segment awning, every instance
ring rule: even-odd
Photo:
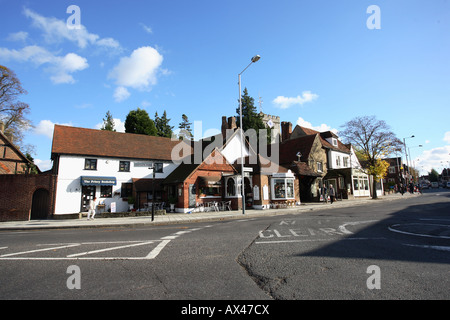
[[[81,185],[84,186],[112,186],[117,184],[116,178],[114,177],[98,177],[82,176],[81,179]]]
[[[220,185],[221,183],[221,176],[200,176],[198,177],[200,185],[208,186],[209,185]]]

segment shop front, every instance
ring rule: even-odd
[[[113,188],[117,183],[116,177],[101,177],[85,176],[81,176],[80,182],[81,186],[81,207],[80,212],[87,212],[89,208],[89,201],[95,197],[102,199],[111,198],[113,193]],[[101,202],[99,202],[99,209],[105,205]],[[99,198],[97,195],[99,191]]]

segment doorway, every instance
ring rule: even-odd
[[[94,198],[96,189],[96,186],[84,186],[82,187],[81,212],[87,212],[89,208],[89,201]]]
[[[49,214],[49,191],[41,188],[36,190],[33,195],[32,200],[31,214],[30,218],[31,220],[42,219],[47,219]]]

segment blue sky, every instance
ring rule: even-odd
[[[450,166],[450,126],[448,120],[450,93],[450,2],[445,0],[419,1],[342,0],[338,1],[255,0],[169,0],[165,1],[139,0],[122,1],[46,0],[0,0],[3,15],[0,24],[0,63],[14,70],[28,93],[20,100],[29,103],[34,127],[27,132],[25,142],[36,146],[36,161],[42,169],[49,169],[50,161],[52,126],[57,123],[89,128],[97,128],[109,109],[119,126],[131,109],[144,108],[153,117],[156,111],[161,115],[165,109],[173,126],[177,127],[184,112],[192,122],[202,121],[195,129],[205,135],[220,129],[221,117],[235,115],[238,97],[238,75],[248,64],[252,56],[259,54],[262,58],[242,74],[242,85],[257,102],[261,96],[263,113],[280,116],[281,120],[313,127],[320,130],[337,129],[355,116],[372,115],[387,122],[400,139],[415,135],[406,141],[415,164],[422,172],[435,168],[440,172],[444,166]],[[66,10],[71,4],[80,8],[80,29],[69,29],[66,22],[73,15]],[[379,17],[379,29],[368,29],[367,20]],[[379,7],[379,16],[367,10],[371,4]]]

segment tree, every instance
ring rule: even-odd
[[[436,170],[432,168],[431,172],[428,173],[428,175],[430,182],[438,182],[439,180],[439,174]]]
[[[157,132],[157,136],[165,137],[170,138],[172,137],[173,129],[174,127],[169,125],[170,119],[167,118],[167,114],[165,110],[164,111],[163,116],[159,117],[157,111],[155,114],[155,124]]]
[[[241,96],[242,110],[242,120],[243,124],[242,127],[243,131],[250,135],[248,131],[250,129],[254,129],[258,133],[260,129],[267,129],[267,140],[269,144],[271,140],[271,128],[267,128],[264,123],[261,114],[257,113],[257,109],[254,104],[254,98],[249,96],[247,88],[244,88],[243,95]],[[240,122],[240,109],[239,104],[236,110],[237,115],[237,120],[236,122],[238,127],[241,127]]]
[[[343,125],[344,130],[338,133],[347,143],[351,143],[361,157],[362,162],[367,164],[367,172],[374,176],[372,198],[377,199],[376,188],[376,183],[385,176],[388,166],[382,159],[386,157],[393,152],[400,150],[403,144],[395,135],[385,121],[381,120],[377,120],[375,116],[365,116],[361,117],[356,117]]]
[[[125,132],[128,133],[143,134],[152,136],[156,136],[157,132],[154,122],[148,115],[147,111],[138,108],[129,112],[126,118],[125,123]]]
[[[115,123],[111,114],[109,110],[108,110],[106,114],[105,118],[103,118],[103,124],[101,128],[101,130],[116,132],[115,125]]]
[[[189,122],[188,117],[184,114],[182,114],[182,122],[179,123],[179,127],[180,131],[178,135],[179,140],[184,139],[191,140],[194,138],[193,137],[191,126],[192,124],[193,123]]]
[[[0,65],[0,119],[5,125],[4,132],[12,135],[14,144],[20,146],[23,138],[23,133],[32,126],[31,121],[25,116],[30,112],[30,108],[28,104],[17,100],[19,96],[26,93],[15,73],[7,67]]]

